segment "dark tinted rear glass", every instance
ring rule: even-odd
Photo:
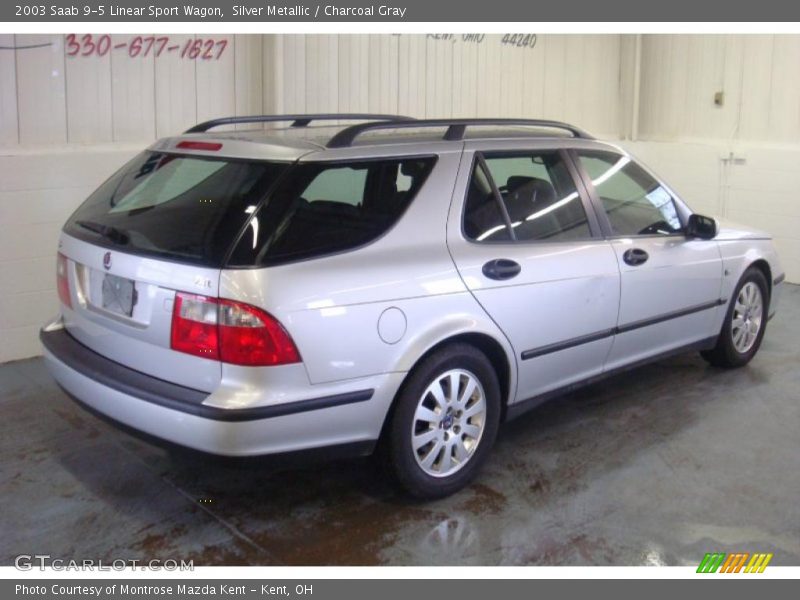
[[[220,266],[237,235],[269,188],[287,168],[287,164],[242,161],[160,153],[147,151],[136,157],[96,190],[79,208],[64,226],[68,234],[101,245],[116,247],[120,250],[212,266]]]
[[[302,163],[294,167],[259,211],[253,215],[230,261],[229,266],[257,266],[275,264],[313,257],[354,248],[376,239],[396,223],[423,184],[436,160],[432,157],[333,163]]]

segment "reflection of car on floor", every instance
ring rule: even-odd
[[[569,388],[668,354],[696,348],[715,366],[734,367],[746,364],[757,351],[784,277],[769,235],[695,215],[667,186],[623,151],[564,123],[529,120],[419,120],[383,115],[303,115],[219,119],[196,126],[183,135],[158,141],[100,186],[66,223],[59,244],[57,271],[62,314],[41,332],[48,366],[59,383],[78,400],[119,422],[180,445],[220,455],[260,455],[323,448],[328,452],[368,453],[380,446],[393,473],[409,492],[426,498],[447,495],[467,484],[489,452],[500,423]],[[253,130],[211,131],[231,124],[252,124]],[[356,125],[311,125],[361,119]],[[288,128],[262,128],[280,121],[292,122]]]

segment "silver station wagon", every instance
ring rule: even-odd
[[[68,220],[59,241],[56,278],[62,313],[40,333],[47,364],[58,383],[79,402],[121,424],[178,445],[228,457],[323,450],[324,455],[381,453],[400,485],[412,495],[431,499],[453,493],[471,481],[492,447],[499,425],[561,392],[639,364],[692,349],[720,368],[744,366],[757,353],[785,277],[769,235],[696,214],[665,184],[621,149],[562,122],[518,119],[416,120],[400,116],[336,114],[232,117],[202,123],[179,136],[158,141],[101,185]]]

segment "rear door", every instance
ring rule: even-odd
[[[203,296],[217,297],[221,267],[229,250],[267,190],[288,165],[216,157],[210,151],[193,154],[147,151],[136,157],[95,191],[66,223],[58,250],[66,259],[70,302],[61,306],[66,329],[75,339],[107,358],[149,375],[198,390],[212,391],[221,379],[221,364],[216,360],[175,351],[170,348],[173,305],[177,291]]]
[[[619,302],[619,272],[613,248],[601,236],[597,221],[571,162],[563,151],[523,145],[519,142],[492,143],[475,141],[466,145],[448,226],[448,245],[463,281],[508,338],[515,351],[518,364],[518,401],[531,398],[600,373],[612,343]]]
[[[612,245],[621,275],[621,296],[616,338],[606,366],[609,370],[712,337],[716,312],[725,309],[721,298],[722,264],[717,242],[711,240],[688,239],[684,234],[683,227],[688,212],[657,179],[627,156],[611,151],[577,150],[574,155],[593,199],[603,227]]]

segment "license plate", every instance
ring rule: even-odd
[[[136,291],[134,281],[124,278],[109,274],[105,274],[102,285],[102,307],[109,311],[130,317],[136,302]]]

